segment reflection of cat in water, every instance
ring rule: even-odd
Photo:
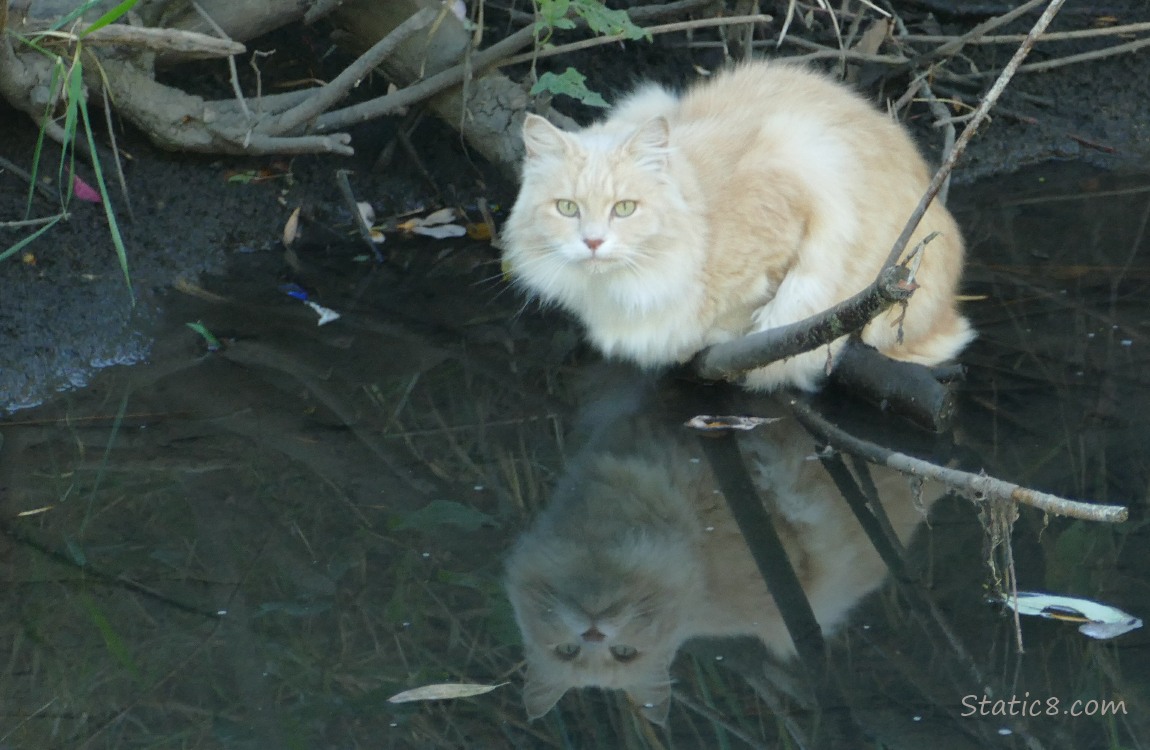
[[[777,657],[793,655],[793,644],[699,449],[670,435],[636,429],[621,449],[591,451],[557,489],[548,507],[520,539],[507,564],[507,587],[523,637],[527,662],[524,701],[531,718],[542,716],[572,687],[593,686],[622,689],[658,724],[666,720],[671,690],[670,665],[680,645],[693,636],[757,635]],[[851,606],[882,582],[887,570],[814,454],[814,442],[792,420],[783,420],[740,439],[740,447],[821,627],[829,633],[842,623]],[[874,477],[895,533],[905,542],[922,519],[906,479],[889,470],[874,469]],[[923,502],[932,502],[939,494],[933,491]]]

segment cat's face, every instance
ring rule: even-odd
[[[508,565],[508,590],[524,640],[528,666],[524,691],[525,706],[532,719],[547,713],[570,687],[595,686],[625,690],[651,720],[661,723],[666,719],[670,696],[669,669],[689,618],[690,594],[696,585],[689,561],[675,551],[643,549],[649,542],[637,538],[632,549],[614,550],[605,554],[552,539],[520,547]]]
[[[526,157],[521,191],[505,228],[505,260],[514,276],[543,298],[563,302],[584,293],[587,285],[628,284],[629,279],[657,276],[667,265],[668,234],[684,211],[683,199],[668,169],[668,123],[663,117],[655,118],[634,129],[594,129],[575,134],[560,131],[541,117],[528,116],[524,126]]]

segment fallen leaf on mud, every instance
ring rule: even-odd
[[[509,683],[505,682],[493,685],[486,685],[462,683],[447,683],[430,685],[401,692],[388,698],[388,702],[395,703],[434,700],[444,700],[477,696],[490,692]]]
[[[370,202],[362,201],[357,203],[357,208],[365,224],[370,225],[374,223],[376,217],[374,209]]]
[[[285,246],[290,246],[299,238],[300,232],[299,222],[300,220],[301,207],[297,206],[292,212],[284,226],[282,234],[282,241]]]
[[[697,430],[707,432],[717,432],[733,430],[747,431],[762,425],[779,421],[783,418],[777,417],[773,418],[734,416],[722,416],[698,415],[687,421],[684,426]]]
[[[460,217],[460,213],[454,208],[448,207],[434,212],[424,217],[415,217],[396,225],[396,229],[405,233],[422,235],[439,239],[464,236],[468,233],[465,227],[448,223]]]
[[[319,315],[318,326],[322,326],[339,319],[342,316],[337,312],[331,309],[309,300],[304,300],[305,304],[310,307]]]
[[[440,239],[459,237],[467,235],[467,229],[461,226],[452,224],[441,224],[433,226],[417,226],[412,229],[412,233],[415,234]]]
[[[77,199],[92,203],[101,204],[102,200],[99,192],[86,183],[79,176],[73,176],[73,193]]]
[[[431,226],[441,224],[445,224],[454,220],[458,215],[456,209],[449,207],[434,212],[418,221],[420,226]]]
[[[474,240],[485,241],[490,240],[493,236],[493,231],[488,223],[484,222],[476,224],[474,223],[466,225],[466,233],[469,238]]]

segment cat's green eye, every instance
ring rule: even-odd
[[[622,663],[627,663],[632,661],[638,657],[638,651],[632,646],[610,646],[610,651],[615,660]]]
[[[554,649],[554,653],[560,660],[567,661],[571,661],[579,655],[581,649],[579,644],[567,643],[558,645]]]
[[[615,217],[625,218],[632,215],[635,211],[637,207],[637,202],[633,200],[623,200],[614,204],[612,211]]]
[[[565,199],[556,200],[556,208],[560,214],[566,217],[573,217],[579,215],[579,209],[577,204],[573,201]]]

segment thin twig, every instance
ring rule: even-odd
[[[1109,27],[1085,29],[1062,32],[1044,33],[1038,42],[1063,41],[1150,31],[1150,22],[1141,22]],[[1027,37],[1022,34],[1010,34],[1008,35],[988,35],[966,38],[964,44],[997,44],[1020,43]],[[955,36],[919,35],[904,33],[895,38],[899,41],[915,43],[948,43],[957,40]]]
[[[496,63],[503,58],[534,42],[534,27],[525,27],[493,45],[473,55],[469,66],[462,64],[456,65],[421,81],[390,94],[320,116],[315,122],[315,129],[320,132],[333,130],[373,119],[402,109],[462,82],[469,70],[479,72]]]
[[[1040,72],[1083,62],[1096,60],[1136,51],[1150,45],[1150,36],[1126,43],[1112,46],[1097,50],[1065,56],[1019,67],[1018,72]],[[959,77],[968,80],[975,80],[988,77],[993,74],[989,72],[979,72],[964,75]]]
[[[346,205],[352,216],[361,239],[371,252],[377,263],[384,263],[384,257],[377,244],[372,238],[370,228],[359,208],[358,202],[352,190],[348,176],[351,172],[345,169],[338,169],[335,174],[337,184]]]
[[[437,16],[437,10],[426,8],[409,17],[365,52],[329,83],[319,88],[311,97],[282,114],[273,121],[260,128],[261,132],[283,134],[318,116],[344,96],[376,67],[382,61],[392,54],[395,49],[412,35],[430,24]]]
[[[1028,0],[1030,1],[1002,15],[992,18],[974,27],[964,34],[923,55],[924,60],[952,56],[961,50],[970,41],[984,36],[990,31],[1006,24],[1028,13],[1035,8],[1041,6],[1045,0]],[[1023,40],[1022,45],[1027,46],[1027,40],[1033,39],[1033,30]],[[1045,29],[1046,23],[1041,27]]]
[[[894,65],[904,65],[910,63],[910,58],[900,55],[888,55],[872,53],[866,53],[850,49],[842,50],[799,37],[789,36],[784,40],[795,46],[813,50],[811,54],[789,57],[789,60],[805,61],[819,59],[834,58],[852,61],[876,63]],[[776,42],[769,40],[755,42],[754,46],[759,47],[776,46]]]
[[[934,198],[947,181],[957,162],[980,127],[1039,36],[1043,33],[1066,0],[1050,0],[1049,4],[993,84],[956,141],[951,152],[936,172],[917,206],[892,248],[883,267],[889,267],[896,263]],[[1030,2],[1026,7],[1036,3]]]
[[[234,54],[227,57],[230,74],[230,80],[236,100],[246,118],[251,116],[240,84]],[[222,39],[231,41],[228,35],[216,22],[195,0],[191,0],[191,6],[195,11],[216,33]]]
[[[935,127],[945,128],[943,148],[941,152],[943,162],[947,160],[954,148],[956,140],[956,130],[954,122],[950,120],[950,110],[936,97],[928,80],[931,72],[929,68],[917,77],[908,92],[912,89],[916,89],[921,92],[935,120]],[[939,189],[938,199],[943,205],[947,204],[950,182],[949,175]],[[907,34],[907,29],[901,17],[896,15],[893,20],[896,27],[903,35],[895,39],[902,39]]]
[[[707,19],[701,19],[665,24],[641,29],[649,35],[655,35],[693,29],[756,23],[770,23],[772,16],[758,14]],[[624,34],[596,37],[514,56],[498,62],[492,67],[497,68],[566,53],[626,40],[628,36]]]
[[[705,6],[714,4],[714,0],[678,0],[664,4],[641,6],[628,9],[627,13],[631,20],[636,22],[648,19],[681,14]],[[518,24],[527,24],[534,25],[536,18],[534,12],[521,11],[511,8],[504,8],[511,21]]]
[[[983,474],[976,474],[940,466],[878,445],[855,437],[832,424],[801,400],[791,400],[789,404],[797,419],[806,427],[835,448],[910,475],[938,481],[961,492],[978,503],[996,500],[1025,504],[1050,514],[1097,522],[1120,523],[1128,520],[1128,512],[1125,506],[1103,505],[1071,500],[1006,482]]]

